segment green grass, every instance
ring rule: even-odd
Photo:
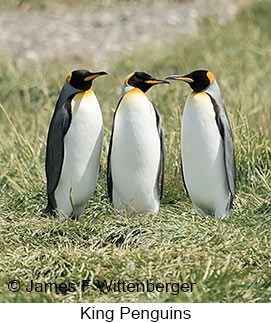
[[[0,222],[0,302],[134,302],[138,301],[165,302],[271,302],[271,192],[270,167],[271,163],[270,126],[270,113],[271,33],[270,28],[271,2],[260,2],[240,12],[234,20],[223,26],[216,25],[213,18],[203,20],[200,36],[192,39],[179,40],[176,44],[159,49],[140,49],[132,56],[125,56],[104,66],[89,67],[89,63],[81,64],[50,62],[38,64],[26,61],[22,64],[14,62],[2,61],[0,65],[1,137]],[[175,83],[154,87],[148,94],[162,115],[167,149],[165,191],[159,215],[135,216],[115,215],[107,197],[105,176],[106,160],[112,117],[125,76],[133,70],[142,70],[159,77],[175,73],[185,73],[201,67],[209,69],[217,76],[234,132],[238,176],[236,197],[233,210],[234,216],[226,220],[198,217],[184,191],[180,169],[180,121],[185,100],[190,90],[185,84]],[[50,219],[43,219],[38,216],[46,203],[46,186],[44,168],[46,135],[49,121],[59,92],[66,75],[70,70],[83,67],[95,70],[103,68],[111,74],[94,82],[94,88],[102,107],[105,125],[104,149],[101,164],[101,172],[96,192],[87,207],[81,221]],[[175,296],[170,293],[100,293],[94,281],[103,279],[123,280],[131,282],[151,280],[157,282],[196,282],[194,293],[181,293]],[[27,293],[22,290],[16,293],[8,292],[7,282],[12,279],[19,279],[23,288],[32,279],[36,282],[66,283],[73,282],[78,286],[75,291],[66,293]],[[84,293],[80,293],[80,282],[84,278],[92,281],[92,287]]]

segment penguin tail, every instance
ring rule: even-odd
[[[228,202],[226,208],[226,210],[223,216],[223,218],[227,218],[232,216],[232,211],[231,211],[233,199],[233,195],[231,193],[229,196]]]

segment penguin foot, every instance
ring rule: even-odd
[[[56,215],[56,211],[51,209],[46,208],[40,215],[42,218],[45,218],[54,217],[55,219]]]
[[[229,208],[223,215],[221,218],[223,219],[228,218],[232,216],[232,212]]]

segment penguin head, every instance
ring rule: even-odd
[[[184,81],[188,83],[193,90],[197,92],[201,92],[205,90],[211,85],[212,85],[215,79],[214,75],[210,71],[204,70],[197,70],[185,75],[171,75],[166,77],[165,79],[176,80]]]
[[[73,87],[80,90],[85,91],[91,88],[92,84],[92,81],[96,78],[103,75],[106,75],[107,73],[103,71],[101,72],[90,72],[87,70],[74,70],[68,74],[66,81]]]
[[[135,72],[128,75],[125,80],[125,85],[127,86],[131,86],[137,88],[138,88],[144,92],[144,93],[152,87],[153,85],[165,83],[168,84],[170,83],[168,81],[154,78],[150,75],[146,73],[142,72]]]

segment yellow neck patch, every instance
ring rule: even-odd
[[[82,100],[83,97],[85,97],[85,98],[92,95],[93,93],[92,89],[90,89],[79,93],[75,95],[74,100]]]
[[[200,92],[193,91],[191,94],[193,96],[198,95],[207,96],[209,95],[205,92],[204,91]]]
[[[141,94],[145,95],[145,93],[141,90],[139,88],[135,88],[127,92],[127,95],[138,94],[140,94],[143,95]]]
[[[215,77],[214,77],[213,73],[212,73],[208,71],[207,74],[207,76],[210,82],[210,85],[212,85],[214,81]]]
[[[133,73],[131,73],[126,77],[125,82],[126,86],[129,86],[128,82],[130,78],[134,75],[134,71]]]

